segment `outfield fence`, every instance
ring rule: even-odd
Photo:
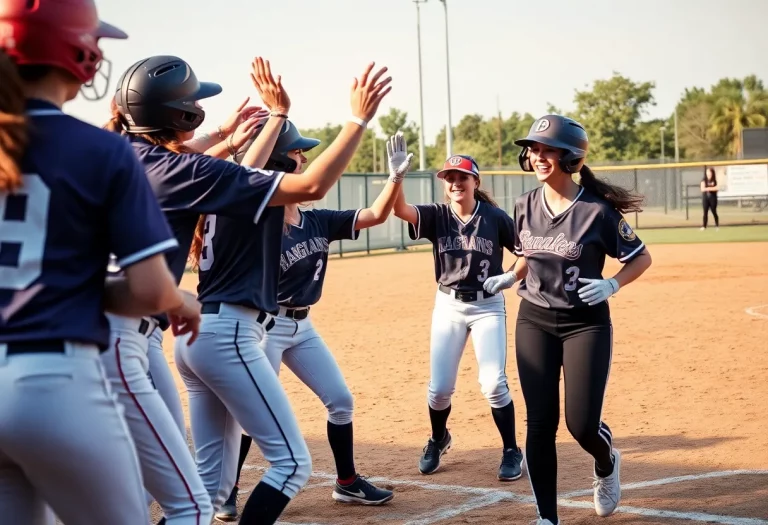
[[[628,215],[627,219],[635,229],[651,228],[698,227],[702,224],[702,198],[699,186],[706,166],[715,168],[720,187],[718,209],[721,226],[756,224],[768,224],[768,159],[748,159],[682,163],[597,166],[592,168],[597,177],[636,191],[645,197],[643,212]],[[333,209],[355,209],[370,206],[382,190],[387,180],[386,174],[345,174],[325,198],[314,203],[315,207]],[[347,240],[331,244],[331,253],[342,255],[346,253],[367,252],[384,249],[405,249],[411,246],[425,244],[425,241],[414,241],[409,238],[406,224],[392,214],[385,223],[363,231],[356,241]],[[501,208],[512,214],[516,197],[540,185],[534,175],[517,170],[486,170],[481,172],[481,187],[488,189]],[[442,202],[444,198],[442,183],[432,171],[408,173],[403,183],[403,191],[407,202],[411,204]],[[715,224],[710,216],[709,224]]]

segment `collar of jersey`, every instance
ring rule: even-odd
[[[60,108],[49,102],[38,99],[26,99],[25,108],[28,115],[35,116],[58,115],[63,114]]]
[[[473,221],[480,207],[481,201],[477,200],[476,205],[472,214],[467,222],[463,222],[459,216],[455,212],[449,202],[448,206],[453,216],[457,221],[460,225],[465,226]]]
[[[563,215],[569,211],[581,197],[584,191],[584,187],[581,187],[579,192],[577,195],[568,207],[557,215],[553,215],[552,212],[547,203],[544,194],[544,190],[542,187],[540,191],[542,205],[543,210],[546,215],[551,221]]]
[[[291,227],[297,227],[295,228],[303,229],[304,221],[305,220],[304,213],[301,209],[299,209],[300,221],[298,225],[293,224],[289,223]]]

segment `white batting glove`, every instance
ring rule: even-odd
[[[409,171],[413,157],[413,153],[407,153],[407,146],[402,131],[399,131],[386,142],[386,146],[389,164],[389,180],[395,183],[400,183],[403,179],[404,175]]]
[[[618,292],[620,287],[616,279],[612,278],[606,280],[600,279],[595,279],[579,278],[578,281],[587,284],[578,290],[579,297],[590,306],[598,304]]]
[[[517,275],[513,272],[506,272],[496,276],[489,277],[484,281],[483,286],[484,290],[489,293],[495,294],[502,290],[504,290],[512,287],[517,280]]]

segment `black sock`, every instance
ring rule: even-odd
[[[252,438],[246,434],[241,434],[241,443],[237,470],[237,474],[235,486],[239,486],[239,482],[243,465],[248,454],[252,442]]]
[[[271,525],[275,523],[289,502],[290,498],[278,490],[261,481],[254,489],[250,495],[244,507],[239,523],[241,525]]]
[[[605,469],[601,469],[599,465],[595,461],[595,472],[599,477],[604,478],[609,476],[613,473],[615,462],[615,457],[611,453],[611,460],[612,462],[609,467]]]
[[[492,414],[496,425],[502,437],[504,449],[518,449],[515,433],[515,426],[514,405],[511,400],[509,404],[501,408],[492,408]]]
[[[156,524],[159,525],[165,525],[166,521],[166,518],[164,517]]]
[[[430,407],[429,408],[429,412],[432,429],[432,440],[439,441],[445,438],[448,417],[451,411],[451,404],[445,410],[436,410]]]
[[[337,425],[329,421],[327,424],[327,432],[329,443],[333,453],[337,471],[337,477],[341,480],[347,480],[356,476],[356,472],[354,463],[353,444],[353,426],[351,422],[343,425]]]

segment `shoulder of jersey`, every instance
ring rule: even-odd
[[[41,124],[47,118],[61,118],[65,119],[67,136],[71,138],[76,138],[78,143],[86,146],[86,149],[114,151],[114,149],[125,148],[128,143],[127,137],[121,135],[107,130],[79,119],[70,115],[64,114],[54,117],[42,117]]]
[[[532,189],[525,192],[518,196],[515,200],[516,204],[522,204],[528,202],[533,198],[537,198],[538,194],[541,190],[541,186]]]

